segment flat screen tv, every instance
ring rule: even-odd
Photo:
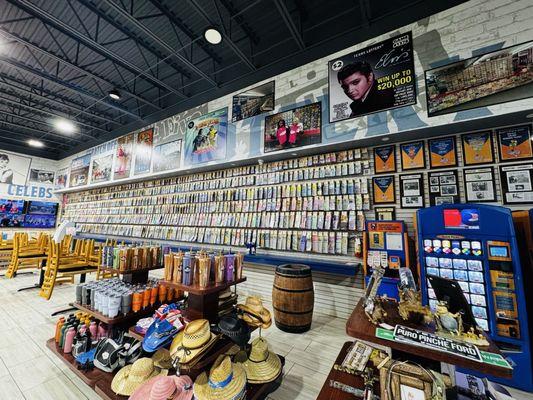
[[[26,213],[29,214],[54,215],[58,214],[57,213],[58,203],[49,202],[35,201],[30,201],[28,205]]]

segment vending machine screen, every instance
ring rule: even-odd
[[[447,229],[479,229],[479,211],[476,209],[446,209],[443,210],[444,220],[444,227]]]

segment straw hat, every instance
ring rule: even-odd
[[[272,323],[270,311],[263,306],[262,302],[260,297],[256,296],[248,296],[246,299],[245,304],[237,304],[238,309],[244,313],[242,319],[249,325],[253,327],[260,327],[266,329],[270,327]]]
[[[153,362],[155,366],[164,369],[170,369],[173,367],[172,364],[172,358],[171,358],[169,350],[164,348],[161,348],[154,353],[152,357]]]
[[[200,400],[240,400],[245,398],[246,394],[246,375],[244,370],[240,364],[233,364],[229,356],[219,356],[210,371],[209,376],[204,372],[197,377],[193,388],[195,399]]]
[[[141,385],[148,380],[158,375],[167,375],[168,370],[155,368],[152,359],[148,358],[140,358],[132,364],[128,365],[119,370],[112,380],[111,387],[114,393],[129,396]]]
[[[157,376],[144,383],[130,396],[129,400],[191,400],[193,396],[192,386],[193,384],[192,379],[188,376]]]
[[[180,364],[184,364],[188,363],[208,349],[218,337],[210,332],[209,320],[201,319],[192,321],[181,331],[177,334],[172,343],[170,349],[170,354],[173,359],[178,359]]]
[[[250,354],[247,360],[242,363],[242,365],[245,370],[248,382],[254,384],[258,384],[270,382],[276,379],[282,371],[282,366],[281,361],[278,355],[268,350],[268,343],[264,338],[258,337],[252,342]]]

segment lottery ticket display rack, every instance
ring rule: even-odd
[[[498,346],[513,368],[513,379],[488,376],[490,380],[533,392],[533,384],[530,333],[527,317],[524,290],[524,283],[518,247],[511,211],[503,207],[475,204],[448,204],[417,210],[417,233],[419,262],[423,303],[434,309],[436,305],[436,297],[427,280],[427,274],[457,280],[470,304],[477,323]],[[470,371],[465,371],[474,375],[480,375]]]

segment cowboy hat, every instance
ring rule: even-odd
[[[188,363],[208,349],[216,340],[219,337],[210,332],[210,328],[209,321],[204,319],[198,319],[190,322],[183,330],[178,333],[172,342],[170,349],[170,354],[173,359],[177,359],[180,364],[184,364]]]
[[[156,376],[143,384],[130,396],[129,400],[191,400],[193,396],[192,386],[193,382],[189,376],[177,376]]]
[[[278,355],[273,352],[269,351],[267,342],[263,337],[258,337],[251,343],[251,350],[247,360],[242,363],[242,365],[246,373],[248,382],[254,384],[260,384],[270,382],[276,379],[282,371],[282,364]]]
[[[266,329],[270,327],[272,323],[270,311],[263,306],[262,302],[260,297],[256,296],[248,296],[245,301],[245,304],[238,304],[237,308],[243,312],[242,318],[249,326],[254,327],[260,327]]]
[[[244,370],[241,365],[232,363],[230,357],[222,355],[218,357],[210,371],[209,376],[204,372],[198,376],[194,384],[193,388],[195,399],[200,400],[240,400],[245,398],[246,392],[246,375]]]
[[[167,375],[168,370],[161,370],[154,366],[152,359],[148,358],[140,358],[132,364],[127,365],[118,371],[111,383],[111,388],[114,393],[127,396],[131,395],[138,387],[148,380],[158,375]]]

